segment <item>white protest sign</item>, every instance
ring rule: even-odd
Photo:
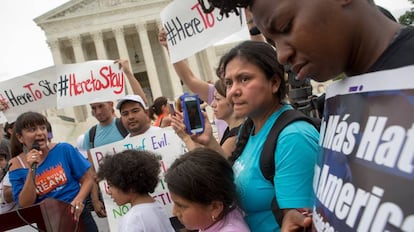
[[[106,61],[100,60],[98,61],[89,61],[84,63],[60,65],[56,67],[58,88],[57,103],[58,108],[88,104],[94,102],[111,101],[116,100],[125,95],[125,75],[121,69],[119,69],[119,64],[116,64],[112,61],[108,60]]]
[[[5,111],[0,113],[0,123],[6,121],[13,122],[22,113],[29,111],[39,111],[57,107],[61,108],[88,104],[93,102],[108,101],[116,100],[125,95],[125,74],[119,69],[119,65],[110,60],[90,61],[84,63],[68,64],[53,66],[7,80],[0,82],[0,100],[6,102],[9,108]]]
[[[56,97],[58,89],[56,83],[56,75],[54,66],[46,68],[27,74],[4,81],[0,82],[0,100],[4,101],[8,104],[9,108],[8,110],[4,111],[4,115],[7,119],[7,121],[12,122],[22,113],[29,111],[34,111],[38,112],[50,108],[56,107]],[[4,120],[2,116],[0,120]]]
[[[184,59],[216,43],[233,34],[242,30],[246,25],[246,23],[243,9],[239,9],[240,15],[233,14],[229,14],[229,17],[219,14],[219,10],[215,9],[212,13],[205,14],[197,0],[176,0],[163,9],[160,15],[163,27],[167,35],[167,39],[171,63],[174,63]]]
[[[414,154],[414,85],[413,77],[414,66],[366,74],[349,78],[333,83],[328,87],[325,104],[325,110],[321,127],[321,154],[320,163],[316,165],[314,186],[317,199],[315,203],[313,215],[314,226],[317,231],[413,231],[414,223]]]
[[[0,112],[0,124],[8,122],[7,121],[7,119],[3,112]]]
[[[167,213],[171,218],[173,203],[166,185],[164,181],[164,175],[168,168],[176,158],[185,152],[185,146],[180,138],[176,135],[174,131],[169,127],[145,135],[135,136],[131,138],[127,138],[121,141],[95,148],[90,150],[96,172],[99,170],[99,165],[105,156],[117,153],[127,149],[144,150],[151,151],[161,156],[161,166],[160,181],[155,190],[151,195],[163,205]],[[120,218],[127,213],[130,208],[129,204],[120,206],[116,205],[107,193],[107,185],[106,181],[101,181],[99,184],[101,188],[106,210],[108,222],[110,227],[110,231],[114,232],[118,231],[118,226]]]

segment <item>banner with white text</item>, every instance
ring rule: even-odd
[[[197,0],[188,0],[184,1],[180,0],[175,0],[166,7],[163,10],[160,15],[163,27],[167,35],[167,40],[171,63],[175,63],[188,57],[216,43],[233,34],[242,30],[246,25],[245,17],[243,9],[239,9],[240,15],[233,14],[229,14],[229,17],[219,14],[219,10],[217,9],[210,13],[205,14]]]
[[[96,171],[99,171],[99,165],[105,156],[114,154],[128,149],[143,150],[151,151],[161,156],[161,166],[160,181],[155,190],[151,195],[163,205],[168,215],[172,218],[172,210],[173,204],[166,184],[164,181],[164,176],[167,170],[175,159],[185,152],[185,146],[180,138],[174,132],[171,127],[168,127],[150,134],[137,136],[131,138],[127,138],[121,141],[95,148],[90,151]],[[107,191],[107,185],[106,181],[101,181],[99,184],[101,188],[106,210],[108,222],[110,227],[110,231],[114,232],[118,231],[118,226],[120,218],[127,213],[130,208],[130,204],[119,206],[113,201]]]
[[[315,177],[314,186],[317,199],[314,207],[313,220],[316,231],[414,231],[414,83],[412,75],[414,71],[414,65],[403,68],[373,73],[348,78],[330,85],[327,91],[324,116],[322,123],[320,144],[322,148],[320,162],[315,169]]]

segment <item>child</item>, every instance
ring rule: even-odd
[[[6,158],[10,156],[4,150],[0,149],[0,214],[5,213],[13,209],[16,205],[12,197],[11,187],[7,173],[7,166],[8,160]]]
[[[119,231],[140,231],[155,232],[174,231],[167,215],[160,203],[154,200],[150,193],[154,192],[159,180],[160,166],[158,159],[155,155],[146,151],[126,150],[111,156],[106,156],[100,165],[97,175],[100,180],[106,179],[108,186],[108,192],[117,205],[131,204],[131,209],[121,219],[119,226]]]
[[[229,232],[233,231],[244,232],[250,231],[243,218],[242,214],[236,205],[236,189],[233,178],[233,171],[231,165],[218,152],[205,148],[198,148],[183,155],[175,161],[167,171],[165,178],[167,184],[174,204],[173,212],[187,229],[192,230],[222,232]]]

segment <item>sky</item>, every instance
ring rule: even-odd
[[[6,80],[15,77],[42,69],[53,65],[53,58],[46,42],[46,38],[43,31],[35,23],[33,19],[69,1],[67,0],[0,0],[0,27],[2,30],[2,35],[0,38],[0,51],[2,52],[0,56],[0,81]],[[397,18],[407,10],[414,6],[407,0],[375,0],[376,4],[383,6],[387,9]],[[232,36],[228,42],[239,36]]]

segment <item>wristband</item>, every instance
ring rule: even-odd
[[[251,28],[249,31],[250,35],[253,36],[261,34],[260,30],[255,26],[256,27]]]

